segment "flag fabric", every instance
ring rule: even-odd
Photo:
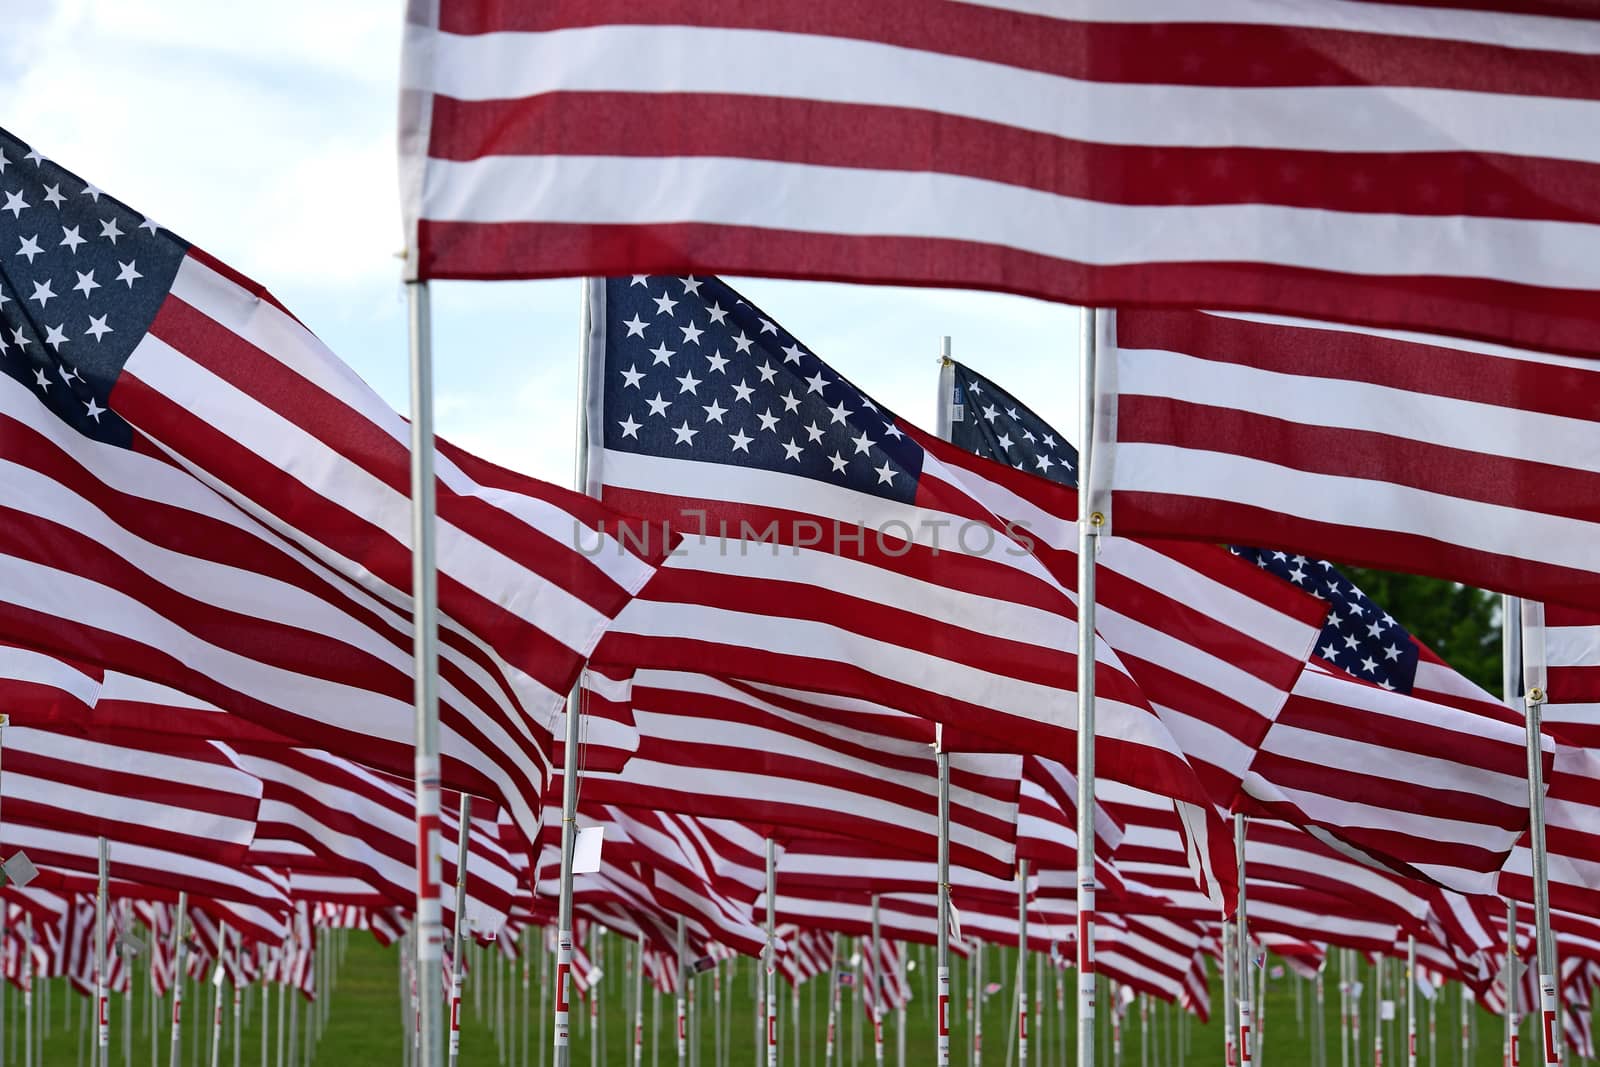
[[[401,774],[413,773],[408,430],[402,420],[263,289],[1,131],[8,211],[0,211],[0,241],[26,248],[0,265],[5,465],[7,626],[12,637],[174,686],[322,748],[352,754]],[[441,443],[438,464],[441,738],[446,781],[512,802],[526,820],[540,808],[550,722],[606,621],[653,572],[651,562],[621,548],[589,558],[577,549],[577,534],[613,517],[593,500],[501,470]]]
[[[1328,323],[1192,311],[1128,311],[1102,316],[1098,379],[1107,440],[1091,473],[1094,504],[1117,533],[1253,543],[1315,557],[1429,575],[1537,600],[1600,607],[1600,368],[1585,360],[1415,334],[1349,328]]]
[[[1340,3],[1288,8],[1262,0],[1133,10],[1107,1],[1061,7],[912,0],[886,5],[813,5],[554,3],[530,8],[473,0],[410,4],[402,70],[400,157],[412,276],[490,278],[684,271],[756,274],[1001,289],[1084,305],[1230,306],[1474,334],[1594,353],[1600,208],[1594,144],[1561,133],[1595,128],[1600,17],[1582,4],[1535,12],[1507,0],[1426,5]]]
[[[1580,610],[1553,603],[1544,606],[1545,650],[1548,678],[1548,700],[1543,709],[1542,723],[1544,730],[1569,744],[1587,748],[1600,748],[1600,612]]]
[[[1076,609],[1070,594],[963,485],[946,460],[960,450],[915,434],[719,279],[633,276],[589,282],[588,479],[606,503],[685,532],[683,544],[601,640],[594,657],[599,663],[696,671],[873,701],[988,736],[1004,751],[1023,749],[1074,760]],[[1127,777],[1193,803],[1205,797],[1194,773],[1112,650],[1098,642],[1098,754],[1100,774]]]

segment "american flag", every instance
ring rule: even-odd
[[[1115,436],[1091,474],[1096,507],[1120,533],[1240,541],[1358,564],[1429,575],[1531,599],[1600,607],[1600,368],[1593,361],[1408,333],[1348,328],[1329,323],[1204,312],[1125,310],[1102,316],[1098,401]]]
[[[1593,354],[1600,349],[1600,230],[1599,130],[1600,20],[1591,6],[1457,0],[1419,5],[1338,1],[1295,5],[1253,0],[1206,4],[983,4],[933,0],[810,4],[562,2],[531,5],[442,0],[409,6],[402,72],[400,155],[412,274],[419,277],[491,278],[660,272],[738,273],[1001,289],[1089,306],[1235,307],[1457,333]]]
[[[1600,748],[1600,612],[1570,608],[1557,604],[1547,604],[1544,610],[1545,642],[1548,677],[1548,701],[1543,712],[1543,724],[1546,731],[1569,744],[1589,748]]]
[[[593,658],[606,664],[688,670],[874,701],[985,735],[1002,751],[1030,750],[1074,759],[1076,610],[1071,595],[970,491],[948,462],[965,454],[923,434],[876,404],[774,321],[717,278],[638,276],[591,280],[588,307],[593,339],[587,404],[589,484],[607,503],[642,517],[669,521],[686,535],[683,544],[604,637]],[[1172,796],[1204,801],[1195,775],[1111,649],[1100,641],[1098,760],[1102,775],[1127,777]]]
[[[1284,552],[1235,547],[1234,554],[1330,606],[1307,667],[1294,678],[1292,690],[1245,756],[1243,805],[1319,828],[1378,862],[1467,891],[1491,892],[1498,871],[1526,824],[1526,791],[1520,725],[1509,709],[1456,672],[1326,561]],[[1000,434],[1027,428],[1040,441],[1049,428],[1012,397],[997,413]],[[1174,731],[1198,762],[1209,760],[1205,734],[1173,715]],[[1111,566],[1116,546],[1136,539],[1125,536],[1103,538],[1102,569]],[[966,390],[1003,391],[965,367]],[[1014,435],[1006,457],[1013,465],[1034,466]],[[1001,446],[987,435],[971,435],[971,443],[992,453]],[[1148,690],[1159,694],[1161,679],[1146,680],[1133,660],[1134,674]],[[1118,645],[1115,618],[1100,622],[1101,632]],[[1247,540],[1253,532],[1243,523],[1233,534]],[[1114,444],[1108,462],[1120,463]]]
[[[4,489],[1,630],[14,639],[160,681],[309,743],[409,775],[414,769],[408,431],[404,422],[265,290],[0,130],[5,209],[0,209],[0,410]],[[590,648],[613,614],[654,571],[650,562],[622,549],[591,559],[578,550],[576,533],[616,519],[592,500],[494,467],[441,443],[438,466],[441,740],[447,782],[512,803],[533,836],[545,774],[550,724]]]

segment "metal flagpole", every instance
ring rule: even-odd
[[[686,929],[684,917],[679,916],[677,920],[676,933],[676,961],[677,987],[676,991],[677,1057],[679,1067],[686,1067],[688,1054],[686,1023],[686,989],[687,981],[685,961],[686,947]]]
[[[938,1067],[950,1067],[949,1007],[950,993],[950,966],[948,942],[950,934],[949,865],[949,756],[942,743],[942,725],[935,724],[935,754],[938,783],[937,905],[936,954],[936,1043]],[[942,440],[951,438],[951,411],[954,378],[950,336],[941,339],[940,394],[937,409],[937,433]]]
[[[460,1041],[460,1008],[464,975],[463,944],[463,933],[467,926],[466,911],[467,876],[470,843],[471,797],[465,793],[460,795],[455,895],[455,923],[452,931],[450,1004],[448,1058],[449,1067],[456,1067],[459,1061]]]
[[[109,1002],[106,981],[107,956],[106,929],[107,889],[109,860],[107,839],[103,836],[98,839],[98,872],[95,911],[95,962],[96,1046],[94,1061],[97,1067],[109,1067]]]
[[[634,1024],[633,1067],[642,1067],[643,1047],[643,1011],[645,935],[642,928],[639,933],[636,951],[636,961],[634,989]]]
[[[1416,991],[1416,947],[1414,935],[1407,937],[1406,998],[1408,1050],[1407,1061],[1408,1067],[1417,1067],[1418,1060],[1417,1049]]]
[[[1223,1022],[1225,1053],[1225,1064],[1229,1067],[1234,1067],[1236,1062],[1235,1035],[1232,1021],[1236,1018],[1235,991],[1235,968],[1236,941],[1233,923],[1222,922]]]
[[[1349,1026],[1350,1004],[1349,960],[1347,948],[1338,948],[1339,970],[1340,981],[1339,986],[1339,1021],[1341,1060],[1341,1067],[1351,1067],[1350,1030]]]
[[[1247,823],[1245,815],[1235,814],[1235,831],[1238,877],[1237,933],[1238,983],[1237,997],[1239,1060],[1241,1067],[1250,1067],[1253,1059],[1252,1032],[1252,977],[1250,969],[1251,953],[1248,929],[1246,855]]]
[[[765,843],[766,877],[766,910],[765,949],[764,953],[765,1037],[767,1052],[767,1067],[778,1067],[778,1050],[777,999],[775,983],[776,847],[774,838],[768,837]]]
[[[1374,1030],[1374,1064],[1381,1067],[1384,1059],[1386,1025],[1387,1020],[1384,1014],[1386,957],[1380,952],[1375,958],[1374,969],[1374,1001],[1375,1007]]]
[[[1027,893],[1028,859],[1021,859],[1018,863],[1018,954],[1015,986],[1016,994],[1017,1043],[1016,1047],[1018,1067],[1028,1067],[1028,980],[1026,964],[1027,960]]]
[[[214,1002],[213,1023],[210,1054],[210,1067],[219,1067],[223,1012],[220,983],[214,982]],[[225,971],[224,963],[229,929],[225,922],[220,928],[217,967]]]
[[[871,945],[873,979],[870,991],[871,1016],[874,1028],[874,1061],[877,1067],[884,1067],[884,1049],[882,1029],[883,991],[881,930],[879,896],[874,893],[871,898]]]
[[[411,396],[412,587],[414,627],[415,769],[418,892],[416,911],[420,1054],[414,1067],[438,1067],[441,1062],[441,1006],[442,908],[440,896],[440,768],[437,678],[438,644],[431,311],[428,283],[413,280],[406,284],[409,301]]]
[[[1541,743],[1542,708],[1547,699],[1544,643],[1543,604],[1504,597],[1502,611],[1509,629],[1517,629],[1521,640],[1523,708],[1525,712],[1534,911],[1541,1020],[1540,1035],[1545,1067],[1553,1067],[1561,1062],[1561,1036],[1556,981],[1558,963],[1556,945],[1551,925],[1548,884],[1548,863],[1545,834],[1544,791]],[[1520,628],[1510,625],[1510,613],[1517,608]]]
[[[1504,987],[1505,1001],[1504,1020],[1505,1036],[1503,1050],[1508,1067],[1516,1067],[1519,1062],[1516,1007],[1518,956],[1516,945],[1516,918],[1517,906],[1515,901],[1507,901],[1506,930],[1507,951],[1504,976]]]
[[[1077,1067],[1095,1067],[1095,972],[1094,943],[1095,873],[1095,571],[1098,540],[1105,516],[1090,509],[1091,464],[1093,460],[1095,432],[1097,309],[1083,308],[1080,350],[1079,447],[1080,515],[1078,549],[1078,634],[1077,689],[1078,695],[1077,752],[1078,790],[1077,934],[1079,1013]]]
[[[985,943],[974,937],[973,942],[974,974],[974,993],[972,1001],[972,1025],[971,1042],[973,1067],[981,1067],[983,1050],[983,1004],[985,989]]]
[[[906,1031],[906,1006],[903,1000],[897,1009],[897,1028],[896,1032],[897,1050],[897,1067],[906,1067],[907,1036]],[[908,948],[903,940],[900,944],[900,954],[898,964],[901,988],[907,989],[907,962]]]
[[[170,1067],[180,1067],[180,1056],[184,966],[186,953],[186,941],[184,937],[184,926],[187,914],[187,891],[180,891],[174,922],[173,936],[174,940],[173,1001],[170,1048]]]
[[[825,1044],[824,1067],[833,1067],[833,1062],[840,1001],[838,977],[840,946],[840,936],[837,931],[831,934],[831,946],[830,965],[828,975],[828,1006]]]
[[[1469,998],[1466,983],[1458,983],[1458,993],[1461,1035],[1461,1062],[1464,1067],[1471,1062],[1471,1006],[1472,1002]]]

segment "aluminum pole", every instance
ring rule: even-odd
[[[1105,516],[1090,509],[1088,491],[1079,493],[1077,690],[1078,694],[1077,749],[1078,794],[1077,933],[1079,1022],[1077,1067],[1095,1067],[1095,974],[1094,937],[1095,882],[1095,618],[1095,570],[1098,539]],[[1094,448],[1096,375],[1095,369],[1097,312],[1092,307],[1082,310],[1080,361],[1079,477],[1081,486],[1089,487]]]
[[[766,1063],[768,1067],[778,1067],[778,1030],[776,985],[775,981],[776,845],[773,838],[769,837],[765,841],[766,909],[765,946],[763,963],[764,973]]]
[[[183,932],[187,914],[187,891],[180,891],[174,922],[173,936],[174,940],[173,1007],[171,1022],[170,1067],[181,1067],[180,1057],[182,1024],[183,980],[187,943]]]
[[[869,992],[871,1017],[874,1029],[874,1062],[877,1067],[884,1067],[884,1049],[882,1029],[883,989],[880,910],[879,895],[873,894],[871,898],[871,935],[870,946],[873,979]]]
[[[1017,1042],[1016,1047],[1018,1067],[1028,1067],[1028,1025],[1029,1019],[1027,961],[1027,895],[1028,859],[1020,859],[1018,863],[1018,953],[1015,986],[1016,994]]]
[[[643,1047],[643,1017],[645,935],[641,927],[638,937],[636,952],[636,965],[634,979],[634,1016],[633,1067],[642,1067]]]
[[[679,1067],[686,1067],[688,1060],[688,1054],[686,1020],[686,989],[687,981],[685,961],[686,947],[686,929],[684,917],[679,916],[677,920],[676,933],[676,971],[677,975],[676,1010],[677,1059]]]
[[[109,1001],[106,980],[107,959],[106,922],[109,848],[107,839],[103,836],[98,839],[98,873],[95,906],[95,978],[96,1030],[96,1049],[93,1060],[97,1067],[109,1067]]]
[[[949,1003],[950,997],[949,933],[950,927],[949,866],[949,756],[941,746],[936,756],[938,786],[937,907],[936,953],[937,1007],[937,1067],[950,1067]]]
[[[1341,1067],[1351,1067],[1350,1030],[1349,1026],[1350,1004],[1349,958],[1347,948],[1338,948],[1339,972],[1339,1020]]]
[[[438,642],[431,307],[427,282],[411,281],[406,284],[409,301],[411,414],[410,469],[414,646],[415,776],[417,840],[417,979],[419,990],[419,1055],[414,1067],[438,1067],[441,1062],[441,1009],[442,905],[440,897],[440,771],[437,673]]]
[[[1416,992],[1416,946],[1414,936],[1407,936],[1406,998],[1408,1051],[1407,1058],[1408,1067],[1417,1067],[1418,1059],[1417,1045]]]
[[[455,922],[452,932],[450,1005],[448,1057],[449,1067],[456,1067],[459,1061],[460,1045],[460,1009],[464,976],[463,945],[463,933],[467,925],[466,911],[467,877],[470,845],[471,797],[466,792],[460,795],[455,892]]]
[[[1225,1053],[1225,1064],[1229,1067],[1234,1067],[1236,1059],[1234,1020],[1236,1016],[1235,961],[1237,946],[1234,923],[1222,922],[1223,1026]]]
[[[1237,934],[1238,986],[1237,995],[1239,1060],[1241,1067],[1250,1067],[1253,1060],[1252,1029],[1252,976],[1250,971],[1251,953],[1248,928],[1246,854],[1247,824],[1245,815],[1235,814],[1235,834],[1238,877]]]
[[[220,984],[214,983],[214,1005],[212,1034],[209,1063],[211,1067],[219,1067],[223,1012]],[[226,948],[229,932],[228,926],[225,922],[220,928],[218,951],[218,966],[226,969],[223,963],[226,956]]]
[[[1515,662],[1522,686],[1528,768],[1529,803],[1536,958],[1541,1014],[1540,1040],[1545,1067],[1554,1067],[1561,1062],[1561,1032],[1556,982],[1559,961],[1550,918],[1542,750],[1542,709],[1548,698],[1545,688],[1543,614],[1542,604],[1522,604],[1515,598],[1503,596],[1502,609],[1507,645],[1505,660]],[[1514,657],[1507,638],[1514,632],[1518,639]],[[1524,672],[1524,665],[1534,669]]]
[[[906,1067],[907,1036],[906,1031],[906,1006],[902,1001],[897,1010],[897,1029],[896,1033],[897,1049],[897,1067]],[[900,945],[899,970],[900,984],[903,989],[907,988],[907,975],[906,971],[908,951],[906,943],[902,941]]]
[[[1506,1064],[1510,1067],[1517,1067],[1519,1062],[1518,1029],[1516,1002],[1519,963],[1516,943],[1517,905],[1515,901],[1507,901],[1506,932],[1507,952],[1504,971],[1504,995],[1505,999],[1504,1020],[1505,1035],[1503,1049]]]
[[[834,1067],[834,1056],[840,1004],[838,973],[840,958],[840,934],[834,931],[831,936],[831,950],[828,977],[828,1009],[825,1042],[824,1067]]]

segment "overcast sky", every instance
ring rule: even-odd
[[[0,124],[56,161],[266,285],[397,408],[407,410],[407,346],[394,137],[402,0],[290,0],[248,5],[202,0],[57,0],[49,5],[15,5],[0,43]],[[827,361],[892,410],[932,428],[939,338],[950,333],[957,356],[1000,382],[1066,432],[1075,429],[1078,312],[1065,306],[994,294],[740,279],[733,283]],[[434,286],[438,432],[487,457],[550,480],[571,485],[579,329],[579,282],[443,283]]]

